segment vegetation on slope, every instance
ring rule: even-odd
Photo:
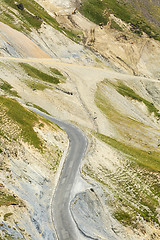
[[[43,22],[44,22],[66,35],[67,37],[76,42],[80,42],[80,38],[77,37],[77,33],[69,29],[63,29],[56,20],[56,19],[49,15],[47,11],[40,5],[34,0],[26,1],[28,0],[16,0],[18,1],[10,0],[1,0],[0,13],[0,21],[21,32],[27,33],[32,31],[34,29],[38,30],[41,26]],[[23,8],[19,8],[17,5],[22,4]]]
[[[154,113],[156,117],[160,118],[160,114],[158,110],[154,105],[154,104],[141,97],[130,88],[122,83],[120,81],[117,86],[116,84],[115,87],[120,94],[124,96],[126,96],[130,98],[144,103],[148,109],[148,110],[150,113]]]
[[[137,229],[143,229],[141,222],[142,219],[155,225],[159,227],[160,225],[158,216],[158,212],[160,208],[159,199],[159,187],[160,189],[159,179],[156,173],[148,171],[137,165],[137,164],[124,159],[124,161],[117,164],[119,165],[114,164],[114,171],[109,170],[107,165],[103,165],[99,164],[98,168],[96,171],[92,168],[91,164],[85,164],[83,168],[83,173],[91,177],[102,184],[105,187],[107,187],[106,199],[106,203],[110,206],[113,213],[114,217],[124,225],[127,226],[127,225]],[[103,135],[104,136],[98,136],[98,138],[108,144],[108,137]]]
[[[18,1],[10,0],[2,0],[2,4],[1,9],[2,13],[0,18],[0,22],[1,21],[20,31],[31,31],[31,28],[39,29],[40,28],[43,21],[44,21],[53,27],[57,29],[58,29],[59,25],[56,20],[47,13],[44,8],[39,5],[36,1],[32,0],[29,1],[25,0],[16,0]],[[23,10],[19,9],[17,5],[21,3],[22,4],[24,8]],[[3,8],[7,10],[3,12]],[[17,22],[18,19],[18,24]]]
[[[34,200],[38,202],[38,200],[35,189],[41,189],[43,195],[51,184],[49,176],[53,176],[57,170],[63,153],[62,149],[64,141],[64,135],[58,126],[44,119],[37,114],[30,111],[24,107],[14,99],[9,98],[5,96],[0,95],[0,144],[1,142],[0,151],[0,176],[1,174],[0,193],[1,220],[0,229],[0,239],[19,239],[16,229],[18,225],[18,233],[23,231],[23,236],[25,235],[27,239],[30,238],[27,232],[27,227],[21,228],[20,229],[19,224],[21,225],[21,215],[28,213],[29,217],[35,216],[30,214],[30,205],[34,207],[38,204],[32,205],[32,201],[28,203],[28,194],[35,192]],[[46,111],[34,104],[33,106],[43,111]],[[45,201],[40,203],[38,210],[43,203],[45,206]],[[38,166],[42,171],[37,170],[36,166]],[[13,190],[11,191],[7,188],[8,186]],[[18,197],[22,196],[23,200]],[[32,168],[32,163],[35,167]]]
[[[7,82],[2,80],[1,78],[0,80],[0,87],[4,92],[9,94],[10,95],[14,96],[19,97],[18,93],[14,90],[12,90],[13,87]]]
[[[133,146],[129,146],[124,143],[110,137],[108,137],[102,134],[97,134],[96,136],[106,143],[108,144],[127,155],[127,157],[133,161],[134,161],[139,164],[138,165],[143,167],[147,169],[147,170],[151,170],[156,172],[160,172],[160,156],[159,152],[152,151],[151,155],[149,152],[148,152]]]
[[[42,91],[46,89],[51,89],[52,87],[45,83],[40,83],[42,82],[37,81],[34,79],[35,80],[31,79],[32,80],[28,79],[27,79],[22,80],[26,83],[25,84],[33,90],[38,90]]]
[[[17,145],[21,147],[21,142],[27,142],[29,145],[34,147],[36,151],[38,151],[49,164],[51,169],[55,172],[56,171],[62,155],[62,151],[57,145],[51,144],[44,139],[41,134],[36,132],[35,128],[41,132],[46,133],[46,129],[48,129],[47,131],[55,132],[56,136],[57,132],[62,130],[56,125],[48,120],[43,118],[37,114],[25,108],[19,103],[14,99],[9,98],[5,96],[0,95],[0,137],[1,143],[0,154],[5,152],[8,145],[12,153],[12,147]],[[46,113],[48,113],[45,110],[38,106],[33,104],[27,104],[34,107]],[[2,164],[0,162],[0,170],[4,170]]]
[[[102,184],[103,186],[107,187],[106,202],[111,208],[112,213],[116,219],[126,226],[129,225],[134,228],[142,230],[145,235],[145,230],[143,221],[149,222],[156,227],[160,227],[159,216],[159,212],[160,206],[159,202],[160,194],[159,190],[160,186],[159,171],[160,173],[160,156],[158,147],[155,147],[156,140],[155,138],[159,136],[159,130],[157,130],[133,119],[129,118],[129,112],[125,115],[121,110],[121,101],[123,106],[129,101],[132,107],[132,100],[145,104],[149,112],[153,112],[158,119],[159,115],[158,110],[148,101],[140,96],[131,88],[127,86],[119,80],[110,82],[108,79],[99,84],[95,96],[95,101],[97,105],[103,113],[110,121],[113,125],[117,133],[117,139],[98,133],[92,133],[96,138],[105,143],[111,148],[114,154],[115,158],[113,161],[103,154],[104,162],[100,162],[95,170],[90,162],[83,165],[83,173],[91,177]],[[115,95],[113,99],[114,105],[112,102],[111,94]],[[120,104],[115,108],[115,104]],[[118,99],[115,103],[115,98]],[[112,172],[112,166],[114,169]],[[110,98],[107,97],[109,94]]]
[[[6,194],[5,192],[0,191],[0,206],[6,206],[15,205],[19,204],[19,202],[16,197],[10,194]]]
[[[54,84],[56,84],[60,83],[60,79],[56,76],[52,76],[47,74],[36,68],[26,63],[20,63],[19,65],[23,68],[28,75],[29,76],[33,78],[36,78],[42,81]]]
[[[154,25],[141,13],[143,12],[141,8],[139,9],[131,4],[130,3],[129,1],[106,0],[83,0],[83,1],[82,5],[80,9],[81,13],[92,21],[98,24],[102,23],[107,24],[109,16],[111,13],[125,22],[131,24],[131,30],[135,33],[141,35],[143,31],[144,32],[149,36],[154,38],[158,40],[160,40],[160,32],[159,27],[156,26],[158,25]],[[157,4],[157,10],[160,11],[160,9]],[[155,11],[154,14],[156,13]]]
[[[15,100],[2,96],[0,96],[0,103],[1,103],[0,107],[1,113],[5,112],[3,117],[2,124],[4,120],[11,121],[12,121],[19,126],[19,131],[17,135],[11,137],[14,137],[18,139],[21,136],[23,140],[34,146],[36,148],[41,149],[42,143],[37,134],[34,130],[33,127],[38,123],[38,119],[35,114],[26,109]],[[0,135],[4,136],[5,138],[6,133],[3,129],[2,127],[0,130]]]
[[[134,0],[125,0],[125,2],[127,2],[131,4],[137,11],[140,15],[144,16],[144,18],[151,22],[154,25],[158,27],[160,27],[160,9],[159,0],[149,1],[151,0],[138,0],[140,1]]]
[[[50,68],[50,71],[54,74],[61,76],[59,77],[64,77],[62,73],[57,69],[55,68]]]
[[[106,198],[106,202],[111,208],[112,213],[116,219],[126,226],[131,226],[137,229],[143,229],[141,219],[151,223],[158,227],[160,226],[159,217],[158,213],[160,208],[159,200],[160,194],[159,190],[160,188],[159,175],[157,174],[160,170],[160,158],[158,153],[148,154],[148,153],[134,147],[127,146],[127,145],[117,140],[99,133],[94,133],[95,137],[102,141],[113,148],[114,153],[118,152],[118,156],[123,156],[123,162],[119,162],[117,163],[114,159],[114,171],[110,170],[107,165],[100,164],[95,171],[90,163],[86,163],[83,167],[83,174],[88,175],[100,183],[107,188]]]
[[[146,119],[147,117],[149,121],[151,114],[155,116],[155,120],[158,120],[160,116],[158,109],[154,105],[154,104],[145,99],[140,96],[132,89],[122,83],[122,82],[118,81],[115,83],[106,80],[98,86],[97,91],[95,97],[95,101],[97,105],[101,110],[106,117],[111,121],[117,131],[118,131],[120,139],[129,146],[135,145],[140,149],[147,151],[156,151],[156,148],[152,146],[156,146],[159,133],[157,129],[157,131],[148,125],[144,124],[143,122],[138,120],[140,118],[133,117],[141,113],[140,119],[144,117]],[[143,111],[137,107],[135,108],[134,102],[131,101],[134,99],[135,103],[146,106],[146,111]],[[124,106],[128,108],[134,109],[132,113],[128,114],[127,109],[125,113],[119,109],[124,109]],[[112,93],[114,96],[113,101],[108,93],[112,91]],[[155,135],[155,138],[149,135],[152,131]],[[114,98],[120,99],[115,104]],[[139,111],[135,115],[134,111]],[[106,89],[106,95],[104,90],[104,89]]]

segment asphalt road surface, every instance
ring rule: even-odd
[[[53,204],[53,217],[57,235],[59,240],[77,240],[78,238],[76,231],[76,226],[72,218],[69,207],[70,203],[70,196],[72,189],[76,176],[78,170],[82,159],[85,153],[87,146],[87,139],[83,133],[76,127],[70,124],[63,122],[52,117],[35,109],[31,108],[34,111],[51,121],[55,123],[65,130],[68,135],[70,143],[70,146],[68,154],[63,167],[57,187],[54,197]]]

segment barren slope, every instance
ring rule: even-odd
[[[1,49],[0,68],[0,106],[1,110],[0,127],[0,162],[1,166],[0,195],[0,238],[21,239],[57,239],[52,222],[51,209],[52,194],[57,182],[63,162],[59,165],[62,155],[67,152],[68,143],[66,134],[56,126],[27,110],[25,105],[33,106],[47,112],[57,118],[76,124],[85,132],[89,140],[89,148],[75,182],[71,197],[71,212],[79,230],[85,235],[81,239],[85,240],[87,236],[94,239],[119,239],[123,240],[134,239],[147,240],[160,238],[160,203],[159,199],[160,165],[160,78],[159,67],[160,43],[144,34],[140,37],[131,31],[129,25],[113,15],[110,15],[109,25],[101,27],[87,19],[78,12],[72,14],[79,1],[31,1],[31,5],[26,5],[23,13],[17,9],[16,3],[3,0],[0,28]],[[57,21],[49,17],[47,12],[35,2],[41,3]],[[42,13],[42,19],[35,17],[35,6],[37,6],[37,15]],[[8,22],[10,27],[4,24],[13,16],[15,21]],[[110,24],[114,22],[119,25],[118,30]],[[81,45],[72,41],[66,36],[79,41]],[[7,12],[10,17],[3,11],[8,5]],[[21,33],[20,27],[22,23],[23,28]],[[70,29],[68,33],[65,29]]]
[[[0,99],[1,105],[0,140],[1,138],[0,158],[1,171],[0,212],[0,223],[1,237],[5,239],[44,239],[43,235],[53,240],[55,235],[53,229],[51,211],[52,194],[56,181],[55,174],[62,156],[67,146],[67,139],[65,133],[61,131],[58,127],[46,121],[37,115],[26,109],[15,100],[8,97],[4,96],[2,90]],[[1,86],[3,84],[1,80]]]
[[[61,82],[57,88],[53,83],[48,84],[39,79],[36,84],[43,84],[45,88],[39,88],[39,85],[33,89],[34,85],[24,86],[35,79],[31,76],[27,78],[25,65],[19,63],[15,60],[5,60],[1,59],[5,65],[3,78],[13,84],[19,94],[25,102],[30,102],[40,106],[45,109],[51,114],[62,119],[73,121],[92,136],[90,140],[90,148],[82,169],[83,177],[92,184],[95,193],[105,210],[105,217],[95,209],[99,217],[96,219],[89,206],[86,208],[84,204],[90,204],[95,197],[94,194],[88,196],[88,192],[84,192],[88,198],[77,195],[78,200],[73,201],[73,214],[75,219],[81,230],[93,237],[94,236],[103,236],[114,235],[113,227],[118,234],[118,239],[133,239],[139,237],[139,239],[149,239],[153,235],[157,240],[159,235],[157,222],[159,217],[158,191],[159,175],[157,171],[159,167],[159,151],[158,142],[160,129],[159,128],[159,122],[154,115],[159,107],[159,80],[143,78],[113,72],[108,69],[103,69],[72,64],[57,62],[50,60],[40,60],[40,63],[36,63],[35,60],[26,60],[27,64],[44,72],[51,67],[57,68],[67,76],[66,80]],[[141,96],[140,100],[133,100],[124,96],[117,92],[116,85],[120,81],[125,86],[127,85],[136,92],[137,96]],[[91,219],[98,223],[100,218],[103,223],[101,228],[97,227],[94,232],[90,230]],[[86,213],[90,216],[87,223],[83,214],[79,215],[80,208],[79,203]],[[152,108],[148,113],[147,105],[152,101],[156,109]],[[115,219],[116,218],[128,228],[123,228]],[[13,78],[13,74],[15,70],[19,73]],[[79,190],[85,189],[79,182],[80,186]],[[143,215],[144,208],[147,210],[146,215]],[[116,209],[111,203],[115,202]],[[144,191],[140,194],[141,188]],[[21,58],[21,62],[25,61]],[[9,71],[5,71],[8,67]]]

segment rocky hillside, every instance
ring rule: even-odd
[[[159,15],[160,9],[160,5],[158,0],[153,1],[145,0],[119,0],[121,1],[113,0],[114,1],[106,0],[82,0],[82,5],[81,3],[80,11],[87,17],[94,22],[98,24],[102,23],[102,21],[104,25],[108,23],[110,14],[113,14],[120,19],[125,22],[130,24],[131,26],[131,30],[139,35],[141,35],[143,31],[144,32],[150,36],[158,40],[160,40],[160,29],[159,31],[160,23],[160,19]],[[114,28],[118,27],[114,21],[112,21],[112,27]]]
[[[72,0],[36,0],[27,1],[23,0],[1,0],[0,14],[0,142],[0,239],[48,239],[52,240],[56,239],[52,213],[52,203],[53,195],[68,147],[68,140],[66,134],[57,126],[30,110],[34,108],[68,122],[72,122],[83,130],[87,136],[89,141],[88,151],[82,162],[81,169],[71,196],[71,213],[79,229],[83,234],[81,240],[85,240],[87,235],[91,239],[143,240],[160,239],[160,211],[160,174],[160,74],[159,67],[160,57],[159,26],[159,1],[140,1],[123,0],[119,1],[97,0],[76,1]]]
[[[0,223],[1,239],[34,239],[39,239],[39,235],[43,226],[43,234],[46,234],[50,239],[54,239],[54,234],[50,225],[52,220],[50,216],[51,212],[52,191],[53,191],[55,184],[55,174],[62,156],[67,145],[67,140],[64,132],[63,132],[56,126],[38,116],[20,104],[10,96],[15,96],[16,91],[10,90],[11,86],[7,83],[1,80],[1,86],[0,107],[1,111],[0,132],[0,139],[1,143],[0,150],[0,170],[1,174],[0,197]],[[9,96],[3,95],[9,92]],[[51,200],[46,203],[46,199],[50,199]]]
[[[158,0],[150,1],[149,0],[145,1],[128,0],[124,2],[126,2],[130,3],[137,11],[139,15],[143,18],[148,22],[152,24],[152,26],[158,30],[156,31],[159,31],[160,23],[160,19],[159,15],[160,9],[160,4]]]

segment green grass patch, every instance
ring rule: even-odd
[[[120,222],[125,225],[131,225],[133,221],[133,219],[131,215],[127,212],[122,210],[118,210],[114,212],[114,217]]]
[[[157,205],[159,208],[159,204],[156,203],[155,206],[153,201],[152,204],[153,204],[151,207],[147,205],[150,200],[148,196],[145,203],[143,202],[139,202],[138,197],[137,200],[139,207],[134,204],[133,204],[126,199],[124,198],[117,198],[116,202],[117,208],[114,212],[114,217],[124,225],[131,225],[135,228],[137,228],[137,224],[139,223],[138,216],[140,216],[147,222],[153,222],[159,225],[160,227],[160,223],[158,219],[158,214],[156,210]],[[123,205],[123,208],[124,210],[121,209],[121,205]],[[125,193],[125,190],[124,191]]]
[[[2,83],[0,83],[0,88],[3,90],[7,93],[13,96],[18,97],[19,97],[18,93],[14,90],[12,90],[13,87],[7,82],[2,80],[1,78]]]
[[[139,218],[142,217],[145,221],[160,225],[158,218],[158,214],[159,204],[158,200],[160,189],[159,179],[157,174],[160,172],[160,157],[158,149],[154,150],[152,145],[147,143],[153,138],[148,134],[148,130],[152,132],[152,128],[130,118],[120,112],[118,106],[115,110],[114,101],[112,102],[110,98],[110,89],[112,89],[112,94],[118,95],[118,91],[121,95],[119,99],[125,96],[138,101],[143,101],[145,104],[145,99],[143,99],[131,89],[126,86],[120,84],[120,82],[114,83],[109,81],[109,80],[97,85],[97,91],[95,95],[95,101],[97,105],[112,123],[116,130],[118,130],[118,140],[99,133],[94,133],[94,135],[102,141],[114,148],[120,155],[121,152],[124,157],[123,162],[121,161],[117,165],[115,160],[115,168],[117,167],[117,171],[112,171],[107,166],[99,164],[99,165],[95,171],[90,163],[84,165],[83,169],[83,173],[88,175],[109,189],[112,193],[110,205],[114,211],[113,215],[124,225],[129,225],[136,229],[139,225]],[[142,143],[146,142],[146,148]],[[157,130],[157,135],[160,133]],[[130,138],[128,141],[128,135]]]
[[[63,75],[58,69],[54,68],[50,68],[50,70],[52,73],[57,75],[61,77],[65,77]]]
[[[80,42],[81,38],[78,37],[79,35],[77,32],[70,29],[63,29],[62,32],[69,38],[75,42],[78,43]],[[83,36],[82,37],[83,39]]]
[[[158,129],[156,132],[156,137],[153,139],[151,132],[154,131],[155,133],[155,129],[148,125],[147,125],[140,121],[132,118],[132,112],[131,117],[126,113],[121,112],[121,102],[117,103],[115,108],[114,102],[108,95],[111,88],[115,96],[117,93],[117,98],[122,99],[122,101],[125,101],[124,96],[144,103],[147,107],[149,112],[154,114],[159,119],[159,112],[152,103],[141,97],[132,90],[120,82],[116,83],[108,81],[105,81],[97,86],[97,91],[95,95],[95,102],[97,106],[110,121],[112,123],[118,134],[118,138],[124,139],[120,141],[127,143],[125,144],[130,146],[131,142],[133,146],[135,145],[140,148],[147,151],[157,151],[157,147],[153,147],[153,143],[157,144],[156,138],[158,139],[159,133]],[[105,87],[107,93],[105,95]],[[119,92],[122,96],[118,96]],[[151,116],[147,116],[148,120]],[[130,102],[131,106],[134,103]],[[118,109],[120,105],[120,110]],[[149,115],[144,113],[142,114]]]
[[[112,0],[102,0],[104,1],[98,0],[83,0],[80,8],[80,12],[86,17],[95,23],[98,24],[102,23],[107,24],[109,16],[111,13],[125,22],[131,24],[131,30],[135,33],[139,35],[141,35],[143,31],[151,37],[156,38],[154,39],[160,40],[160,33],[159,28],[150,23],[137,8],[132,8],[134,7],[130,4],[122,1]],[[118,28],[116,27],[113,22],[112,27]]]
[[[28,1],[26,0],[17,0],[16,3],[12,0],[2,0],[4,6],[4,2],[6,7],[7,6],[8,6],[7,10],[9,12],[7,18],[3,18],[3,21],[7,20],[12,18],[12,20],[14,19],[13,16],[14,16],[20,20],[20,24],[15,21],[13,21],[12,26],[15,26],[16,29],[21,31],[23,25],[23,29],[28,30],[26,31],[31,31],[31,28],[39,29],[40,28],[43,21],[44,21],[53,27],[57,29],[58,29],[59,25],[55,19],[48,14],[46,10],[35,1],[33,0]],[[21,10],[16,6],[21,3],[22,3],[25,9]],[[17,14],[13,13],[15,12],[11,10],[13,9],[17,11]],[[9,23],[7,22],[6,22],[7,24]]]
[[[0,206],[4,206],[17,205],[19,204],[18,200],[13,195],[7,194],[1,191],[0,192]]]
[[[46,110],[35,104],[33,104],[33,107],[41,111],[42,112],[46,113],[46,114],[50,115]]]
[[[3,89],[5,91],[9,91],[13,88],[12,87],[9,83],[3,81],[2,86],[1,84],[1,89]]]
[[[160,199],[160,183],[154,183],[152,186],[152,190],[153,194],[157,195]]]
[[[115,14],[116,16],[126,22],[130,22],[131,20],[131,14],[129,10],[129,9],[115,0],[102,0],[104,1],[98,0],[84,0],[82,5],[80,9],[81,12],[92,21],[98,24],[102,21],[105,25],[108,21],[108,18],[111,13]],[[134,12],[135,14],[135,11]]]
[[[62,74],[63,73],[58,70],[59,69],[54,68],[50,68],[50,72],[54,75],[59,79],[60,79],[61,82],[66,82],[64,81],[68,78]]]
[[[131,146],[126,145],[126,144],[119,141],[115,139],[104,135],[99,133],[94,134],[102,141],[108,144],[118,150],[127,155],[132,161],[136,161],[139,165],[149,170],[154,171],[160,172],[160,157],[159,152],[150,152],[144,151],[138,148]]]
[[[2,10],[0,7],[0,21],[21,32],[23,32],[27,33],[32,31],[32,29],[36,29],[36,30],[40,29],[41,26],[43,22],[45,22],[52,27],[66,35],[69,38],[77,43],[81,41],[82,39],[78,37],[78,33],[72,30],[67,29],[63,29],[56,20],[56,19],[49,15],[47,11],[39,4],[35,1],[33,0],[27,1],[29,0],[17,0],[16,2],[12,0],[1,0]],[[25,9],[21,10],[16,6],[21,3],[22,3],[24,8]]]
[[[139,222],[140,215],[145,221],[155,223],[160,225],[158,218],[158,212],[159,206],[158,195],[153,193],[151,190],[154,188],[153,182],[155,173],[139,168],[137,164],[131,162],[126,168],[123,164],[116,170],[119,170],[115,172],[108,170],[107,165],[106,167],[101,165],[98,166],[98,171],[92,168],[91,164],[85,164],[82,169],[83,174],[88,175],[106,187],[110,191],[112,192],[112,197],[108,197],[107,193],[107,203],[111,208],[113,212],[114,217],[124,225],[126,226],[129,225],[136,229]],[[154,181],[158,183],[159,181],[158,176]],[[140,175],[138,174],[140,170]]]
[[[54,172],[56,172],[57,168],[59,165],[60,161],[62,157],[62,153],[60,149],[59,151],[58,147],[55,152],[56,152],[56,155],[54,163],[50,164],[50,169]]]
[[[8,217],[12,216],[14,214],[12,213],[6,213],[4,216],[4,221],[6,221]]]
[[[24,70],[28,75],[29,76],[33,78],[36,78],[45,82],[55,84],[61,83],[60,82],[59,78],[58,78],[54,76],[49,75],[32,66],[26,63],[19,63],[19,64]]]
[[[122,95],[138,101],[141,102],[143,102],[146,106],[147,107],[149,112],[152,113],[152,112],[154,113],[156,117],[160,118],[160,114],[158,109],[154,106],[154,104],[141,97],[130,88],[122,83],[120,82],[119,81],[118,86],[113,85],[115,86],[117,91]]]
[[[39,90],[42,91],[46,89],[52,89],[52,87],[47,85],[47,84],[40,83],[40,82],[28,79],[25,79],[24,81],[27,86],[35,90]]]
[[[114,29],[121,31],[123,31],[123,30],[113,19],[111,22],[111,28]]]
[[[80,11],[82,14],[93,22],[97,24],[99,24],[103,22],[105,24],[107,24],[108,20],[108,16],[109,16],[108,14],[104,15],[103,13],[107,6],[105,2],[104,1],[96,0],[85,0],[82,2],[82,6],[80,7]]]
[[[11,118],[14,121],[19,125],[21,130],[21,134],[23,138],[23,140],[34,146],[36,148],[41,149],[42,145],[42,143],[33,128],[38,121],[37,115],[33,113],[26,109],[15,100],[1,96],[0,97],[1,108],[5,108],[6,113],[10,119]]]
[[[121,126],[130,127],[135,129],[137,128],[140,130],[144,130],[144,126],[142,123],[135,121],[137,120],[130,119],[130,118],[125,116],[120,112],[116,109],[115,109],[113,104],[111,103],[109,98],[105,96],[104,97],[103,91],[102,89],[106,86],[102,85],[98,85],[97,87],[97,91],[95,95],[95,102],[97,106],[107,117],[108,118],[114,123],[118,126],[121,124]],[[110,84],[115,87],[112,82],[111,84],[109,81],[109,86]],[[106,82],[105,83],[106,85]]]

